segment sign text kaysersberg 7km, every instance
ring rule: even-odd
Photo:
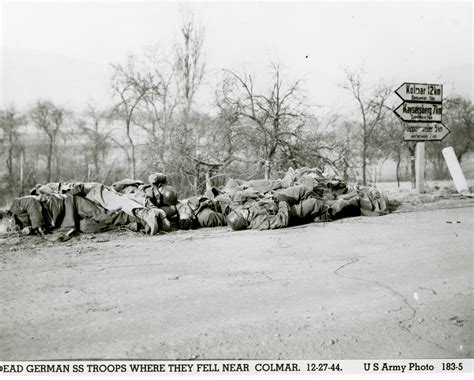
[[[445,138],[450,132],[448,128],[441,123],[442,119],[442,110],[443,86],[438,84],[403,83],[395,92],[404,102],[394,110],[395,114],[404,122],[405,131],[404,132],[404,141],[439,141]]]

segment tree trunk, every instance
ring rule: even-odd
[[[61,179],[61,175],[60,164],[59,156],[57,146],[55,150],[56,168],[56,176],[54,176],[58,179]]]
[[[410,161],[411,177],[410,175],[411,181],[412,189],[415,189],[416,187],[416,177],[415,158],[415,146],[417,146],[413,144],[409,144],[408,147],[408,148],[410,155]]]
[[[265,162],[265,168],[264,177],[267,181],[270,177],[271,169],[271,161],[267,160]]]
[[[206,190],[208,190],[213,187],[212,186],[211,173],[212,169],[208,169],[205,174],[206,186]]]
[[[197,193],[198,191],[199,184],[199,180],[200,170],[199,163],[197,163],[195,169],[195,173],[196,171],[194,178],[193,184],[194,190],[193,188],[193,193]]]
[[[366,137],[364,134],[363,143],[362,162],[362,170],[363,184],[365,187],[367,183],[366,178],[367,160],[367,144]]]
[[[13,136],[11,127],[10,126],[9,141],[9,145],[7,161],[8,174],[9,192],[13,192],[14,185],[13,170]]]
[[[54,139],[50,138],[48,154],[47,161],[47,183],[50,183],[51,181],[51,170],[52,162],[53,144],[53,140]]]
[[[93,159],[93,168],[94,168],[93,172],[91,169],[91,177],[95,182],[99,177],[100,172],[99,174],[100,167],[99,160],[99,156],[97,152],[94,152]],[[105,159],[106,158],[104,154],[103,159]],[[91,164],[88,165],[90,165],[92,166]]]
[[[14,184],[13,183],[13,179],[12,156],[10,151],[6,161],[6,162],[8,170],[8,182],[9,190],[12,191],[13,191]]]
[[[130,159],[131,179],[135,180],[136,173],[136,169],[135,150],[135,146],[130,134],[130,126],[128,123],[127,128],[127,136],[131,149]]]
[[[399,154],[397,157],[396,173],[397,187],[400,188],[400,178],[399,169],[401,162],[401,158]]]
[[[135,150],[135,146],[133,143],[131,146],[131,175],[133,180],[135,180],[136,174],[136,167]]]
[[[23,169],[24,163],[24,152],[22,148],[20,155],[20,191],[19,196],[23,196],[24,192],[24,167]]]

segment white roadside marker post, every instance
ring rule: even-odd
[[[467,183],[461,167],[458,160],[452,147],[447,147],[441,150],[444,157],[450,173],[457,191],[460,193],[464,191],[468,191]]]

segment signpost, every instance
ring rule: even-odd
[[[404,124],[404,141],[417,141],[415,169],[416,175],[416,187],[419,193],[424,193],[424,184],[425,164],[424,160],[425,150],[425,141],[441,141],[450,133],[449,129],[442,123],[442,110],[443,86],[438,84],[412,83],[405,82],[394,92],[404,101],[393,111]]]
[[[404,102],[397,107],[394,111],[397,116],[403,121],[408,122],[415,122],[420,121],[425,122],[429,122],[433,121],[440,122],[442,121],[442,104],[427,103],[415,102],[417,103],[408,102]]]
[[[411,102],[415,102],[419,101],[424,102],[441,103],[443,96],[443,89],[442,85],[434,84],[403,83],[395,92],[402,100]]]
[[[444,124],[440,123],[404,123],[404,141],[418,141],[422,140],[427,141],[440,141],[444,139],[450,132],[450,131]]]

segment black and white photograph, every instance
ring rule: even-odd
[[[0,374],[59,372],[111,374],[134,371],[133,363],[144,362],[141,372],[193,373],[218,372],[224,375],[239,372],[312,374],[347,372],[353,360],[358,372],[425,373],[472,373],[473,352],[474,205],[473,2],[324,1],[5,1],[0,2]]]

